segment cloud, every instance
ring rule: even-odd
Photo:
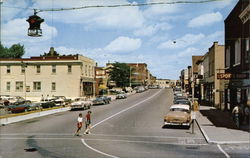
[[[119,37],[114,40],[107,45],[104,49],[105,51],[112,52],[130,52],[140,48],[142,43],[141,40],[141,39],[136,38],[136,39],[120,36],[122,37]]]
[[[90,29],[91,28],[98,28],[107,29],[114,28],[127,29],[131,29],[138,28],[142,26],[144,22],[144,18],[142,13],[139,9],[139,7],[122,7],[118,8],[92,8],[75,10],[71,10],[60,12],[44,12],[38,13],[45,19],[49,19],[53,18],[54,21],[75,24],[82,24],[86,28]],[[54,4],[56,4],[56,8],[66,8],[86,6],[96,6],[120,4],[128,4],[127,0],[119,0],[113,1],[109,0],[81,1],[56,0],[55,0],[54,0]],[[53,8],[53,4],[52,4],[51,0],[45,0],[41,1],[36,1],[33,6],[35,8]]]
[[[214,24],[212,23],[220,22],[223,18],[223,17],[220,12],[215,12],[217,13],[210,13],[204,14],[192,19],[192,20],[189,21],[188,26],[189,27],[195,27],[208,26]]]
[[[160,15],[175,13],[181,10],[180,9],[177,5],[167,4],[163,4],[165,5],[154,5],[150,6],[146,9],[143,12],[144,16],[148,18],[155,18],[155,16]],[[147,2],[149,2],[150,4],[150,2],[154,3],[159,2],[167,2],[164,0],[147,0]]]
[[[1,8],[2,10],[2,14],[1,19],[2,17],[4,22],[7,21],[11,20],[11,19],[15,18],[16,14],[17,15],[23,14],[22,13],[24,9],[22,9],[28,7],[28,0],[17,0],[19,1],[13,0],[3,0],[3,3]],[[18,8],[4,7],[6,6],[15,6]]]
[[[205,37],[205,35],[200,33],[201,34],[187,34],[180,38],[175,40],[173,39],[174,40],[169,40],[165,42],[160,43],[157,48],[160,49],[176,49],[183,48],[196,43],[197,42],[198,42]]]
[[[2,35],[4,38],[3,43],[8,46],[9,46],[16,43],[24,43],[22,44],[29,43],[38,43],[43,41],[47,41],[56,36],[57,36],[57,32],[56,28],[49,26],[45,23],[44,23],[41,25],[43,29],[43,36],[41,37],[29,37],[27,34],[27,33],[29,26],[28,22],[25,21],[27,20],[23,18],[21,19],[16,19],[9,21],[6,23],[2,25]],[[52,33],[53,31],[53,35],[52,37]]]
[[[158,24],[146,26],[143,27],[135,31],[134,30],[134,35],[137,36],[151,36],[155,34],[156,33],[158,32],[156,31],[164,31],[169,30],[173,27],[170,24],[166,23],[160,23]]]

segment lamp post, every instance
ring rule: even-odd
[[[22,60],[21,63],[22,68],[24,68],[24,96],[26,101],[26,99],[27,95],[26,97],[27,94],[26,93],[27,89],[25,88],[27,88],[26,83],[26,73],[27,63],[24,63]]]
[[[131,83],[131,65],[130,68],[130,75],[129,82],[130,88],[132,86]]]

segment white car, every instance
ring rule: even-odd
[[[90,108],[93,104],[94,103],[90,100],[86,98],[76,98],[74,102],[72,102],[70,106],[71,106],[71,110],[82,109],[86,110],[84,109],[90,109]]]

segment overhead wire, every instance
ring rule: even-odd
[[[143,6],[156,5],[173,4],[193,4],[206,3],[220,1],[226,1],[224,0],[195,0],[197,1],[191,0],[178,0],[176,1],[168,1],[156,2],[138,3],[131,3],[123,4],[105,5],[93,5],[77,7],[65,8],[53,8],[47,9],[29,8],[14,7],[6,6],[2,6],[5,7],[9,8],[26,9],[31,9],[35,11],[35,13],[51,11],[62,11],[73,10],[77,10],[91,8],[108,8],[125,7],[130,7]]]

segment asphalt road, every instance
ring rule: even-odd
[[[219,146],[215,144],[207,144],[196,124],[194,134],[191,133],[191,129],[173,128],[162,128],[164,115],[168,112],[169,107],[172,103],[173,97],[173,93],[171,89],[153,89],[142,93],[129,96],[127,99],[117,100],[107,105],[101,105],[92,107],[92,125],[91,134],[78,137],[73,135],[76,128],[76,122],[78,114],[82,113],[85,115],[87,111],[70,111],[47,116],[15,123],[0,127],[0,158],[67,158],[88,158],[111,157],[115,158],[119,157],[138,158],[163,158],[167,157],[172,158],[187,157],[185,158],[211,157],[215,158],[224,157],[247,157],[245,148],[241,153],[239,149],[235,153],[235,145],[223,145]]]

